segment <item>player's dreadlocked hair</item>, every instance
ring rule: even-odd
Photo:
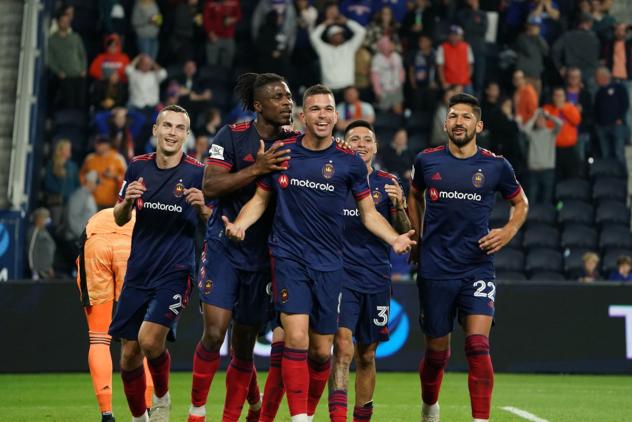
[[[244,109],[245,110],[253,112],[255,111],[254,106],[255,96],[257,91],[268,84],[280,82],[285,82],[285,79],[280,75],[273,73],[264,73],[260,74],[254,73],[244,73],[237,78],[237,83],[235,89],[235,91],[239,97]]]

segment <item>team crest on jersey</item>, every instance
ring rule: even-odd
[[[331,179],[335,173],[335,169],[332,163],[330,162],[324,165],[322,169],[322,175],[327,179]]]
[[[184,194],[185,187],[183,183],[181,178],[178,183],[176,185],[174,189],[174,195],[179,198],[180,197]]]
[[[212,280],[209,280],[207,279],[204,284],[204,294],[207,295],[211,293],[213,287],[213,283]]]
[[[280,295],[281,302],[284,304],[285,303],[288,301],[289,295],[288,290],[284,288],[284,289],[281,290]]]
[[[439,198],[439,193],[437,189],[433,187],[432,187],[428,189],[428,194],[431,200],[432,201],[434,202],[438,200]]]
[[[475,187],[478,188],[482,187],[485,181],[485,177],[483,173],[479,170],[472,177],[472,182]]]
[[[378,190],[376,190],[371,193],[374,203],[374,204],[378,204],[380,201],[382,197],[382,195],[380,191]]]
[[[285,174],[283,174],[279,176],[277,180],[278,180],[279,185],[284,189],[288,187],[289,183],[289,177]]]

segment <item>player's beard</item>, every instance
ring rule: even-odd
[[[471,133],[469,132],[468,132],[466,128],[462,128],[464,132],[464,134],[462,138],[458,138],[455,136],[450,132],[448,132],[448,136],[451,142],[457,146],[457,147],[461,148],[467,145],[475,138],[476,134],[476,132],[474,128]]]

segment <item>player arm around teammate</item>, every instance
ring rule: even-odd
[[[412,230],[402,234],[398,234],[392,226],[388,222],[375,208],[372,197],[365,197],[357,202],[361,220],[364,226],[372,233],[390,245],[397,254],[403,254],[410,251],[417,242],[412,239],[416,231]]]
[[[259,187],[258,187],[252,199],[246,203],[235,220],[232,224],[226,216],[222,216],[222,219],[225,225],[227,235],[231,240],[238,241],[244,241],[246,230],[258,220],[262,216],[268,205],[272,196],[272,192]]]

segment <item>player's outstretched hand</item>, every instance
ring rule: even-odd
[[[194,188],[185,188],[183,193],[185,197],[186,202],[197,209],[201,209],[205,204],[204,195],[200,189]]]
[[[239,242],[244,240],[245,236],[245,230],[239,226],[231,222],[226,216],[221,216],[225,226],[225,232],[227,236],[228,236],[230,240]]]
[[[385,190],[387,193],[394,207],[398,208],[402,206],[403,202],[403,191],[401,187],[396,178],[392,178],[393,184],[388,184],[384,186]]]
[[[402,234],[397,237],[392,245],[393,250],[398,254],[403,254],[409,252],[413,246],[417,244],[417,241],[412,240],[416,230],[411,230],[406,233]]]
[[[341,147],[347,149],[351,149],[351,145],[343,138],[335,137],[335,141],[339,147]]]
[[[146,190],[146,188],[144,184],[143,177],[140,177],[139,179],[131,182],[128,186],[125,192],[125,200],[130,204],[134,203],[137,199],[141,197]]]
[[[510,229],[505,227],[505,228],[496,229],[492,229],[486,236],[482,237],[479,241],[479,247],[489,255],[493,254],[497,252],[501,249],[512,239],[513,235]]]
[[[257,154],[255,163],[253,166],[258,175],[262,175],[287,168],[283,165],[291,158],[289,157],[290,149],[279,149],[284,146],[283,142],[277,141],[267,150],[265,150],[265,145],[263,140],[260,140],[260,146]]]

